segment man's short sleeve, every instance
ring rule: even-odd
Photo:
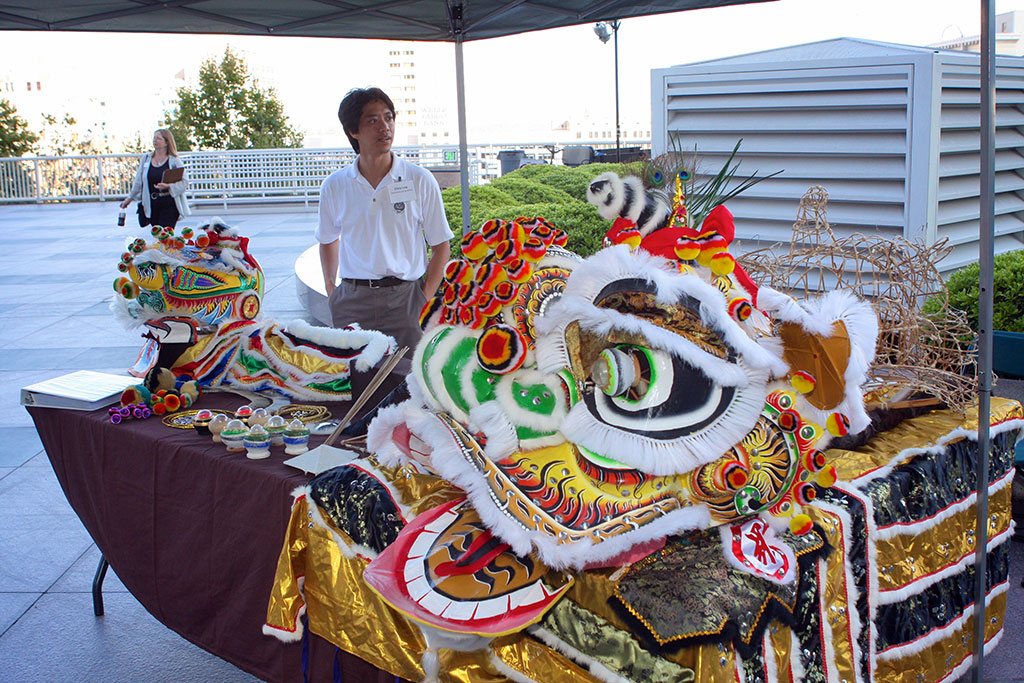
[[[319,210],[319,219],[315,233],[315,237],[318,242],[324,244],[330,244],[339,238],[341,232],[336,225],[336,198],[337,189],[332,181],[333,176],[329,176],[323,182],[320,189]]]
[[[448,241],[454,237],[445,214],[440,187],[433,175],[428,171],[424,170],[425,176],[421,201],[423,210],[423,235],[429,246],[437,245]]]

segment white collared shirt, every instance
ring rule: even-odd
[[[339,276],[344,278],[373,279],[392,276],[407,280],[416,280],[426,272],[427,262],[426,245],[438,245],[454,237],[444,212],[439,185],[430,172],[393,155],[392,169],[375,189],[358,171],[358,161],[330,175],[321,186],[318,226],[315,235],[319,243],[328,244],[339,238]],[[392,201],[393,184],[412,182],[413,191],[405,201]]]

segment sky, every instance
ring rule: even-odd
[[[242,54],[261,82],[276,87],[290,119],[315,146],[345,145],[336,116],[338,100],[352,87],[385,83],[388,42],[380,41],[301,38],[92,33],[0,32],[0,79],[8,73],[16,83],[39,77],[51,85],[46,107],[87,108],[82,102],[104,102],[110,134],[123,137],[136,130],[151,131],[160,121],[168,85],[194,81],[203,58],[220,56],[227,44]],[[842,36],[916,45],[980,33],[980,4],[969,0],[780,0],[768,3],[699,10],[624,20],[619,31],[619,91],[622,122],[650,122],[650,70]],[[470,143],[499,142],[512,130],[543,131],[559,121],[584,118],[612,120],[615,104],[613,43],[602,44],[590,24],[467,43],[464,48]],[[427,75],[417,84],[422,98],[450,108],[454,130],[455,96],[454,47],[450,44],[417,43],[416,63]],[[1024,0],[996,0],[996,13],[1024,9]],[[187,81],[174,80],[183,71]]]

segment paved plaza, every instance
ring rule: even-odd
[[[26,410],[18,404],[20,387],[78,369],[123,373],[134,361],[141,346],[139,331],[123,330],[109,310],[118,260],[127,239],[149,234],[140,227],[116,227],[116,202],[48,205],[0,205],[0,444],[0,632],[0,683],[115,682],[208,682],[257,680],[228,663],[196,647],[159,623],[126,591],[111,570],[104,586],[106,615],[97,619],[92,612],[91,583],[100,554],[66,501]],[[218,214],[250,239],[250,249],[266,273],[265,315],[283,320],[305,317],[296,292],[294,260],[312,244],[316,212],[272,208],[265,211],[223,212]],[[986,682],[1024,681],[1024,668],[1018,662],[1024,639],[1024,590],[1019,586],[1024,570],[1024,544],[1013,543],[1006,631],[1001,644],[986,661]],[[1021,398],[1021,383],[1003,382],[996,393]],[[178,224],[193,226],[217,213],[205,211]],[[277,647],[277,641],[267,637],[266,648]]]
[[[122,374],[134,361],[141,346],[140,331],[123,329],[109,310],[118,260],[127,238],[149,237],[147,228],[116,226],[117,204],[105,203],[0,206],[0,444],[0,627],[0,680],[4,683],[56,683],[64,681],[131,682],[226,682],[258,680],[230,664],[192,645],[152,617],[126,590],[111,570],[104,583],[105,617],[93,616],[91,586],[100,553],[65,499],[26,410],[19,405],[19,389],[23,386],[81,368]],[[193,226],[217,214],[250,238],[250,247],[266,273],[265,314],[283,320],[305,317],[296,295],[294,261],[313,241],[316,212],[272,209],[265,213],[202,212],[178,223]],[[266,647],[277,647],[277,641],[267,638]]]

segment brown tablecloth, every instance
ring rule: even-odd
[[[158,417],[112,425],[105,410],[87,412],[32,407],[28,409],[67,499],[124,585],[155,618],[196,645],[268,681],[302,681],[302,643],[285,644],[262,633],[269,593],[289,518],[293,490],[309,481],[307,475],[282,463],[289,457],[277,446],[268,460],[250,460],[193,431],[167,428]],[[309,636],[309,681],[332,681],[336,648],[313,634]],[[395,678],[346,653],[339,654],[343,681],[391,681]],[[239,396],[213,392],[203,397],[197,407],[234,409],[246,402]],[[342,417],[348,405],[330,406],[336,418]]]

